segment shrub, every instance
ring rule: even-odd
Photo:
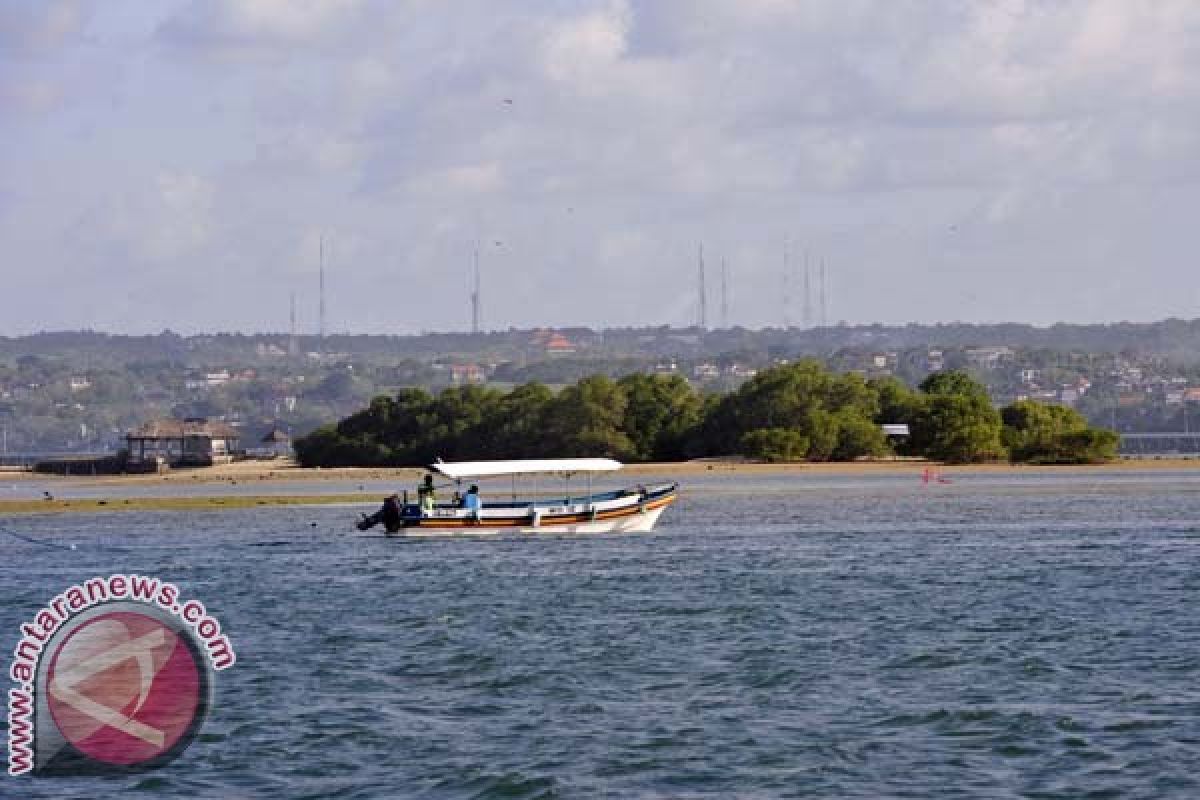
[[[784,428],[764,428],[745,433],[741,440],[742,453],[747,457],[772,463],[804,460],[809,450],[809,440],[798,431]]]

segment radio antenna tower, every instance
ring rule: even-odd
[[[706,292],[705,281],[705,270],[703,252],[703,246],[700,242],[698,252],[698,299],[699,303],[698,308],[699,316],[698,321],[700,329],[707,329],[707,323]]]
[[[471,293],[472,333],[477,334],[480,332],[480,289],[481,285],[478,246],[473,250],[473,289]]]
[[[289,355],[293,356],[297,355],[298,349],[296,327],[296,295],[294,290],[290,294],[290,322]]]
[[[790,295],[790,246],[789,242],[785,240],[783,257],[782,292],[783,326],[785,330],[791,328],[790,309],[791,300]]]
[[[324,236],[322,234],[319,241],[319,326],[318,331],[319,339],[322,345],[324,344],[325,333],[326,329],[326,311],[325,288],[324,265]]]
[[[726,259],[722,256],[721,267],[721,327],[727,330],[729,326],[728,307],[728,269]]]
[[[811,291],[811,282],[809,253],[806,250],[804,258],[804,294],[803,317],[802,326],[807,329],[813,327],[813,313]]]
[[[828,310],[826,288],[826,265],[823,257],[820,266],[820,321],[821,327],[828,327]]]

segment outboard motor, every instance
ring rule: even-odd
[[[396,495],[392,495],[384,499],[383,505],[380,511],[381,519],[388,533],[394,533],[399,531],[401,526],[402,513]]]
[[[388,533],[397,533],[402,526],[402,512],[396,495],[391,495],[384,499],[383,504],[379,510],[373,514],[369,515],[364,514],[356,523],[357,530],[366,531],[378,524],[382,523]]]

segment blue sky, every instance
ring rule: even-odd
[[[831,321],[1116,321],[1198,316],[1196,207],[1200,198],[1200,5],[1188,0],[1149,2],[627,1],[522,3],[343,0],[177,0],[173,2],[5,1],[0,8],[0,333],[85,327],[114,332],[287,329],[289,294],[296,293],[302,331],[316,328],[318,240],[326,237],[329,330],[403,333],[467,328],[471,251],[481,249],[485,327],[687,325],[696,319],[696,247],[703,241],[709,267],[709,321],[719,323],[718,264],[725,257],[731,273],[730,323],[752,326],[802,322],[801,266],[825,261]]]

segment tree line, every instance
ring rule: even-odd
[[[457,460],[606,456],[632,462],[740,455],[762,461],[844,461],[897,454],[953,463],[1009,460],[1027,463],[1096,463],[1116,458],[1118,435],[1091,427],[1081,415],[1069,408],[1021,400],[1001,410],[994,408],[984,387],[963,372],[933,373],[915,390],[894,378],[867,380],[855,373],[835,374],[813,359],[764,370],[732,393],[703,395],[678,375],[631,374],[617,379],[594,374],[556,392],[537,382],[525,383],[508,392],[477,386],[453,387],[434,394],[419,388],[402,389],[393,396],[376,396],[365,409],[294,441],[298,461],[305,466],[403,466]],[[880,426],[884,423],[907,423],[910,436],[890,442]]]

